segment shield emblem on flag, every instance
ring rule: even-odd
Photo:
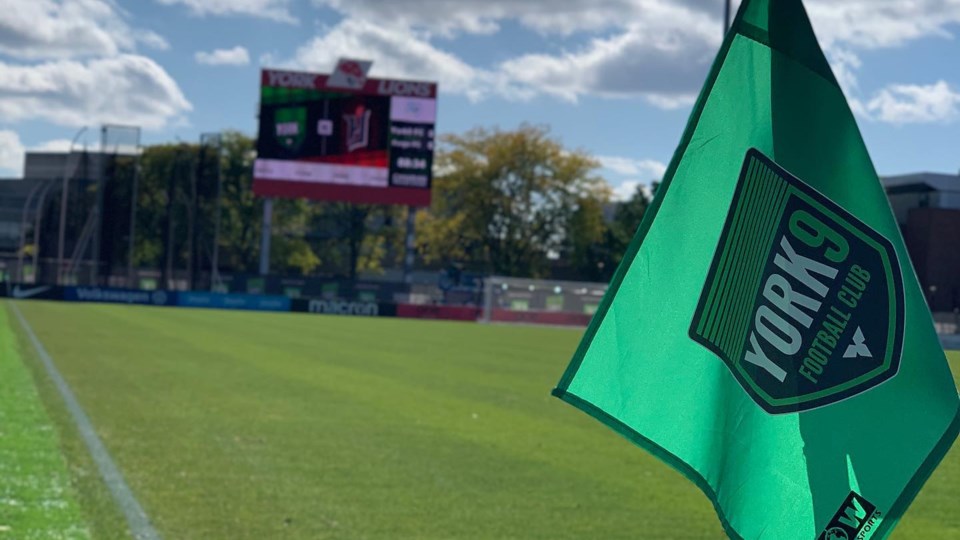
[[[299,150],[306,136],[307,110],[303,107],[278,108],[274,113],[275,129],[275,138],[278,144],[290,151],[295,152]]]
[[[806,410],[834,403],[867,390],[893,377],[899,368],[903,333],[903,285],[895,251],[890,242],[860,220],[753,148],[747,153],[721,239],[690,330],[691,337],[718,355],[729,367],[746,392],[767,411],[773,414]]]

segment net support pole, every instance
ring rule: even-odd
[[[135,245],[136,223],[139,185],[140,167],[139,150],[135,160],[131,190],[130,207],[130,219],[128,237],[127,270],[127,286],[130,288],[139,288],[139,284],[135,278],[135,266],[134,261]]]
[[[96,202],[94,210],[94,222],[95,230],[93,240],[91,275],[91,284],[95,286],[100,286],[100,268],[101,246],[103,219],[104,193],[106,181],[105,175],[106,162],[107,126],[101,126],[101,140],[99,157],[97,169],[97,179]]]
[[[404,282],[409,283],[412,277],[412,273],[415,260],[415,250],[416,246],[415,241],[415,222],[417,207],[411,206],[408,209],[406,226],[405,249],[405,253],[403,269],[403,274]]]
[[[219,243],[221,222],[222,186],[222,171],[221,167],[222,151],[221,142],[218,135],[216,150],[216,176],[217,184],[215,210],[214,236],[212,249],[211,276],[211,290],[219,290],[221,283],[219,271]]]
[[[270,253],[272,230],[273,198],[265,198],[263,206],[263,221],[261,229],[261,245],[259,271],[260,275],[265,276],[269,274],[270,270]]]
[[[35,216],[35,222],[33,232],[33,252],[32,256],[33,278],[35,284],[40,276],[39,268],[40,231],[43,218],[43,213],[47,195],[57,182],[52,179],[41,192],[36,203]]]
[[[69,172],[68,164],[73,154],[73,146],[77,140],[88,128],[82,127],[74,136],[64,160],[65,161],[62,179],[60,216],[59,221],[57,264],[57,285],[62,285],[64,277],[63,274],[65,236],[69,190],[68,189]]]
[[[18,249],[18,256],[16,276],[16,282],[24,283],[23,264],[24,254],[26,243],[27,216],[29,208],[38,190],[43,186],[43,182],[36,182],[30,191],[22,209],[21,222],[19,231],[20,235],[20,239]],[[36,275],[36,269],[33,274]],[[36,244],[33,248],[36,249]]]

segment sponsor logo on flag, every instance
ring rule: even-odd
[[[838,511],[816,540],[862,540],[869,537],[874,527],[882,515],[876,508],[877,507],[852,490],[840,507]]]

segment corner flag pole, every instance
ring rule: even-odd
[[[730,27],[731,7],[731,0],[725,0],[724,25],[724,36]]]

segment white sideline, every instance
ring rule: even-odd
[[[160,536],[151,524],[148,517],[130,489],[106,448],[96,433],[90,420],[76,399],[72,391],[57,369],[51,357],[45,349],[20,311],[15,301],[10,301],[10,306],[37,352],[49,376],[56,386],[68,409],[96,465],[101,476],[126,519],[130,532],[136,540],[160,540]]]

